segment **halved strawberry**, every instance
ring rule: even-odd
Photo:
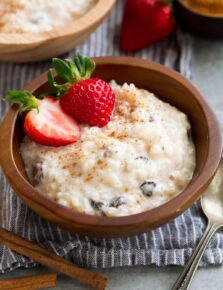
[[[26,115],[24,121],[24,130],[28,137],[34,141],[43,145],[52,146],[61,146],[76,142],[80,136],[80,129],[76,121],[64,112],[59,104],[59,100],[54,97],[47,97],[41,100],[34,97],[30,92],[24,91],[10,90],[5,100],[12,102],[25,104],[20,108],[20,113],[24,111],[29,111]]]

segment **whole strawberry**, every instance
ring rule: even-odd
[[[97,78],[90,78],[91,75],[95,67],[95,63],[90,59],[77,54],[74,61],[69,60],[53,59],[53,66],[58,74],[66,83],[61,85],[56,83],[50,70],[48,73],[48,81],[55,89],[60,99],[60,105],[65,112],[79,122],[89,124],[87,125],[102,127],[106,125],[110,120],[113,109],[114,109],[115,95],[112,89],[104,80]]]
[[[120,43],[121,49],[127,52],[137,50],[163,39],[170,35],[174,29],[175,23],[173,12],[172,4],[173,0],[127,0],[124,10],[122,26],[121,27]]]

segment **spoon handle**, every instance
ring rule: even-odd
[[[219,226],[209,221],[206,229],[201,240],[200,241],[186,265],[185,268],[177,280],[172,288],[172,290],[188,290],[196,271],[199,265],[201,258],[203,255],[214,233],[218,230]]]

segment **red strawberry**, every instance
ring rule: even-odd
[[[26,115],[24,121],[24,130],[28,137],[34,141],[43,145],[52,146],[61,146],[76,142],[80,136],[80,130],[78,125],[75,120],[63,112],[60,106],[59,101],[54,97],[48,97],[42,100],[36,99],[30,92],[24,91],[12,90],[8,92],[8,96],[5,100],[16,103],[24,103],[23,107],[20,109],[20,113],[24,111],[29,111]]]
[[[127,0],[124,10],[123,19],[121,30],[120,42],[121,48],[125,51],[132,51],[140,49],[164,38],[171,34],[175,27],[175,23],[171,1],[172,2],[174,0]]]
[[[48,76],[49,83],[56,89],[57,95],[61,97],[60,104],[64,111],[78,121],[93,126],[103,127],[110,121],[111,115],[114,107],[115,95],[110,86],[104,81],[98,78],[89,78],[95,67],[94,61],[77,54],[74,61],[67,60],[53,59],[53,65],[59,76],[68,82],[62,85],[56,83],[52,76],[51,71],[49,71]]]
[[[73,117],[80,122],[89,124],[91,126],[95,126],[102,127],[108,123],[110,119],[114,106],[114,93],[109,85],[104,81],[98,78],[91,78],[86,80],[80,81],[70,87],[65,95],[62,97],[60,102],[61,106],[66,113]]]

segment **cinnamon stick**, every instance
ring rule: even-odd
[[[22,277],[11,279],[0,280],[0,289],[3,290],[27,290],[27,289],[31,290],[47,288],[54,287],[56,286],[56,278],[57,278],[56,274],[52,273],[49,274],[43,274],[32,276]]]
[[[105,290],[106,288],[108,278],[106,276],[84,269],[79,267],[64,259],[36,244],[18,236],[0,227],[0,242],[4,244],[16,252],[19,253],[53,269],[70,277],[76,280],[97,290]]]

